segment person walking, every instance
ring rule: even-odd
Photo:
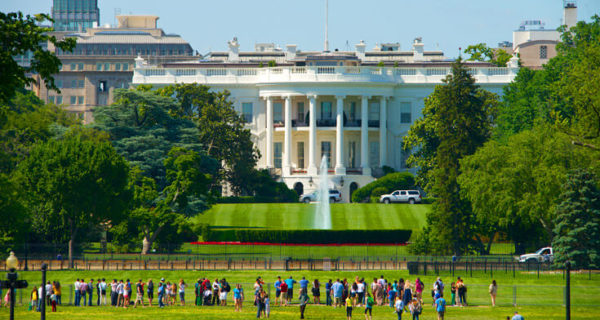
[[[435,298],[436,299],[435,303],[437,314],[437,319],[440,320],[444,320],[444,317],[446,309],[446,302],[444,298],[438,293],[436,293]]]
[[[304,314],[306,309],[307,303],[308,305],[309,299],[307,293],[301,290],[299,299],[300,301],[300,319],[304,319]]]
[[[367,320],[371,320],[372,318],[372,312],[374,303],[374,299],[371,297],[369,293],[367,293],[367,295],[365,303],[365,319]]]
[[[415,290],[416,296],[422,303],[422,293],[424,289],[424,283],[419,279],[421,278],[417,277],[415,283]]]
[[[494,307],[496,306],[496,302],[497,288],[498,290],[497,284],[495,280],[493,280],[489,287],[489,293],[491,298],[492,306]]]
[[[243,295],[243,290],[240,284],[237,284],[235,289],[233,290],[234,294],[234,299],[235,311],[237,312],[241,312],[242,310],[244,296]]]
[[[395,306],[395,311],[397,315],[397,319],[400,320],[401,320],[403,311],[404,311],[404,305],[399,295],[397,295],[396,298],[394,306]]]
[[[152,279],[149,279],[147,285],[147,290],[148,302],[150,308],[152,306],[152,302],[154,295],[154,285]]]
[[[421,314],[422,308],[421,301],[417,298],[413,298],[413,300],[409,307],[409,310],[412,316],[412,319],[415,320],[419,320],[419,315]]]
[[[346,315],[347,320],[351,320],[352,318],[353,305],[353,301],[352,297],[349,296],[345,299]]]

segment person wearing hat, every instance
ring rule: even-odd
[[[443,320],[444,318],[446,303],[445,299],[438,293],[436,293],[435,296],[435,303],[437,314],[437,319],[439,320]]]

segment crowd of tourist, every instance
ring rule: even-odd
[[[322,288],[324,291],[324,305],[336,308],[344,308],[348,320],[356,313],[359,308],[363,308],[365,319],[371,319],[374,305],[390,307],[400,320],[403,314],[408,315],[414,320],[418,320],[427,302],[425,283],[418,277],[413,281],[407,279],[389,280],[382,275],[369,283],[358,276],[353,279],[329,279],[324,285],[317,279],[310,281],[303,277],[298,281],[291,276],[285,279],[278,277],[271,288],[266,287],[265,282],[261,277],[257,278],[252,289],[253,303],[256,308],[257,318],[269,318],[271,302],[269,293],[272,289],[275,294],[273,302],[275,306],[287,307],[294,302],[294,288],[298,289],[298,304],[300,308],[300,318],[303,319],[306,308],[310,302],[309,287],[314,305],[321,305]],[[186,289],[189,285],[182,279],[175,281],[166,281],[163,277],[155,284],[151,278],[146,281],[140,279],[136,282],[114,279],[109,283],[103,278],[94,280],[76,279],[73,285],[74,295],[74,306],[104,306],[109,304],[116,308],[143,307],[156,305],[161,308],[178,304],[182,306],[186,305]],[[225,278],[211,280],[207,278],[200,278],[192,285],[194,289],[194,305],[199,306],[227,306],[229,296],[231,292],[235,312],[241,312],[246,298],[243,287],[240,283],[231,286]],[[55,312],[57,306],[62,304],[62,289],[59,281],[49,282],[45,286],[45,294],[41,287],[34,286],[30,298],[30,309],[40,311],[42,303],[41,295],[46,294],[45,302]],[[444,297],[445,284],[439,276],[431,287],[431,303],[439,319],[443,319],[447,303]],[[462,307],[467,305],[467,286],[459,276],[450,286],[451,297],[449,305]],[[495,280],[489,285],[489,293],[494,307],[498,288]],[[9,301],[11,293],[6,293],[5,302]]]

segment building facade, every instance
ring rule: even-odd
[[[97,0],[53,0],[51,14],[54,21],[53,26],[55,31],[62,31],[85,32],[87,29],[97,27],[99,24],[100,15]]]
[[[534,69],[541,69],[544,64],[550,59],[556,56],[556,46],[560,41],[560,33],[555,29],[544,29],[544,23],[540,20],[527,20],[522,23],[518,30],[513,32],[513,52],[518,53],[523,67]],[[563,24],[570,28],[577,24],[577,6],[576,1],[570,0],[563,0]]]
[[[237,109],[244,117],[262,156],[257,166],[268,169],[276,176],[300,194],[315,190],[319,182],[319,166],[324,156],[327,160],[327,171],[331,179],[331,188],[341,190],[343,202],[349,201],[352,192],[382,175],[382,167],[388,166],[400,171],[407,170],[405,163],[408,154],[401,148],[402,140],[415,120],[421,116],[424,100],[450,71],[451,62],[440,52],[425,52],[420,38],[415,40],[411,50],[401,51],[399,46],[383,51],[379,45],[372,51],[366,52],[364,42],[358,43],[354,52],[300,52],[295,45],[286,45],[286,52],[269,45],[266,50],[262,45],[254,52],[239,52],[238,41],[229,41],[229,51],[212,53],[202,60],[175,63],[153,64],[141,58],[136,59],[133,81],[134,85],[151,84],[157,87],[177,83],[197,83],[210,86],[214,90],[228,90]],[[512,58],[509,68],[499,68],[487,63],[468,63],[479,86],[501,95],[503,86],[513,80],[518,70],[517,58]]]
[[[64,106],[67,111],[74,113],[86,123],[92,122],[93,107],[112,104],[114,97],[114,89],[129,88],[132,80],[133,74],[134,59],[139,55],[155,63],[172,61],[189,60],[193,53],[191,45],[179,36],[167,34],[157,26],[158,16],[117,16],[119,23],[117,27],[90,28],[84,33],[55,32],[57,38],[72,37],[77,39],[77,44],[73,52],[62,52],[50,44],[48,49],[56,52],[62,63],[62,68],[59,74],[55,76],[55,82],[61,92],[49,90],[39,80],[34,90],[39,97],[46,102]]]

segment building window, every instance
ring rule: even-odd
[[[297,167],[300,168],[305,168],[304,157],[304,142],[297,142],[297,158],[298,156],[297,162],[298,160]]]
[[[77,97],[75,96],[70,96],[70,103],[71,105],[75,105],[77,101]]]
[[[61,80],[57,80],[56,83],[57,88],[63,88],[63,81]]]
[[[304,121],[304,102],[300,102],[298,103],[297,104],[297,120],[298,122],[303,123]]]
[[[79,63],[78,66],[78,70],[79,70],[83,71],[84,69],[84,64],[83,63]]]
[[[547,46],[540,46],[540,59],[547,59]]]
[[[348,144],[348,166],[351,168],[356,168],[356,142],[354,141],[350,141]]]
[[[330,102],[321,102],[321,119],[332,119],[332,103]]]
[[[330,168],[331,166],[331,142],[327,141],[322,141],[321,144],[321,156],[324,157],[326,156],[327,158],[327,167]]]
[[[77,98],[78,104],[83,105],[84,103],[84,97],[82,96],[78,96],[78,100]]]
[[[275,142],[274,145],[274,164],[275,168],[282,168],[282,143],[280,142]]]
[[[122,65],[122,69],[123,71],[127,71],[128,69],[128,63],[123,63]]]
[[[121,69],[121,65],[120,63],[116,63],[115,65],[115,69],[116,71],[120,71]]]
[[[56,103],[57,105],[61,105],[63,102],[63,97],[61,96],[57,96],[56,99]]]
[[[349,109],[350,119],[348,120],[352,121],[356,120],[356,102],[350,102],[350,111]]]
[[[71,63],[70,65],[70,69],[71,71],[75,71],[76,70],[76,66],[77,66],[75,63]]]
[[[283,122],[282,109],[282,103],[274,103],[273,106],[273,119],[274,123],[281,123]]]
[[[410,123],[412,122],[411,103],[409,102],[402,102],[401,105],[401,118],[400,116],[401,123]]]
[[[50,103],[54,103],[55,101],[55,97],[53,96],[49,96],[48,98],[48,102]]]
[[[368,120],[371,121],[378,121],[380,118],[380,104],[377,102],[371,102],[369,106],[369,116]]]
[[[104,66],[104,71],[109,71],[110,69],[110,65],[109,63],[105,63]]]
[[[84,88],[84,80],[78,80],[78,88]]]
[[[371,167],[374,167],[379,166],[379,141],[374,141],[369,143],[369,162]]]
[[[252,123],[253,121],[253,104],[251,103],[242,103],[242,114],[243,118],[246,123]]]
[[[108,91],[107,82],[108,81],[100,81],[98,87],[98,91],[100,92],[104,92]]]

